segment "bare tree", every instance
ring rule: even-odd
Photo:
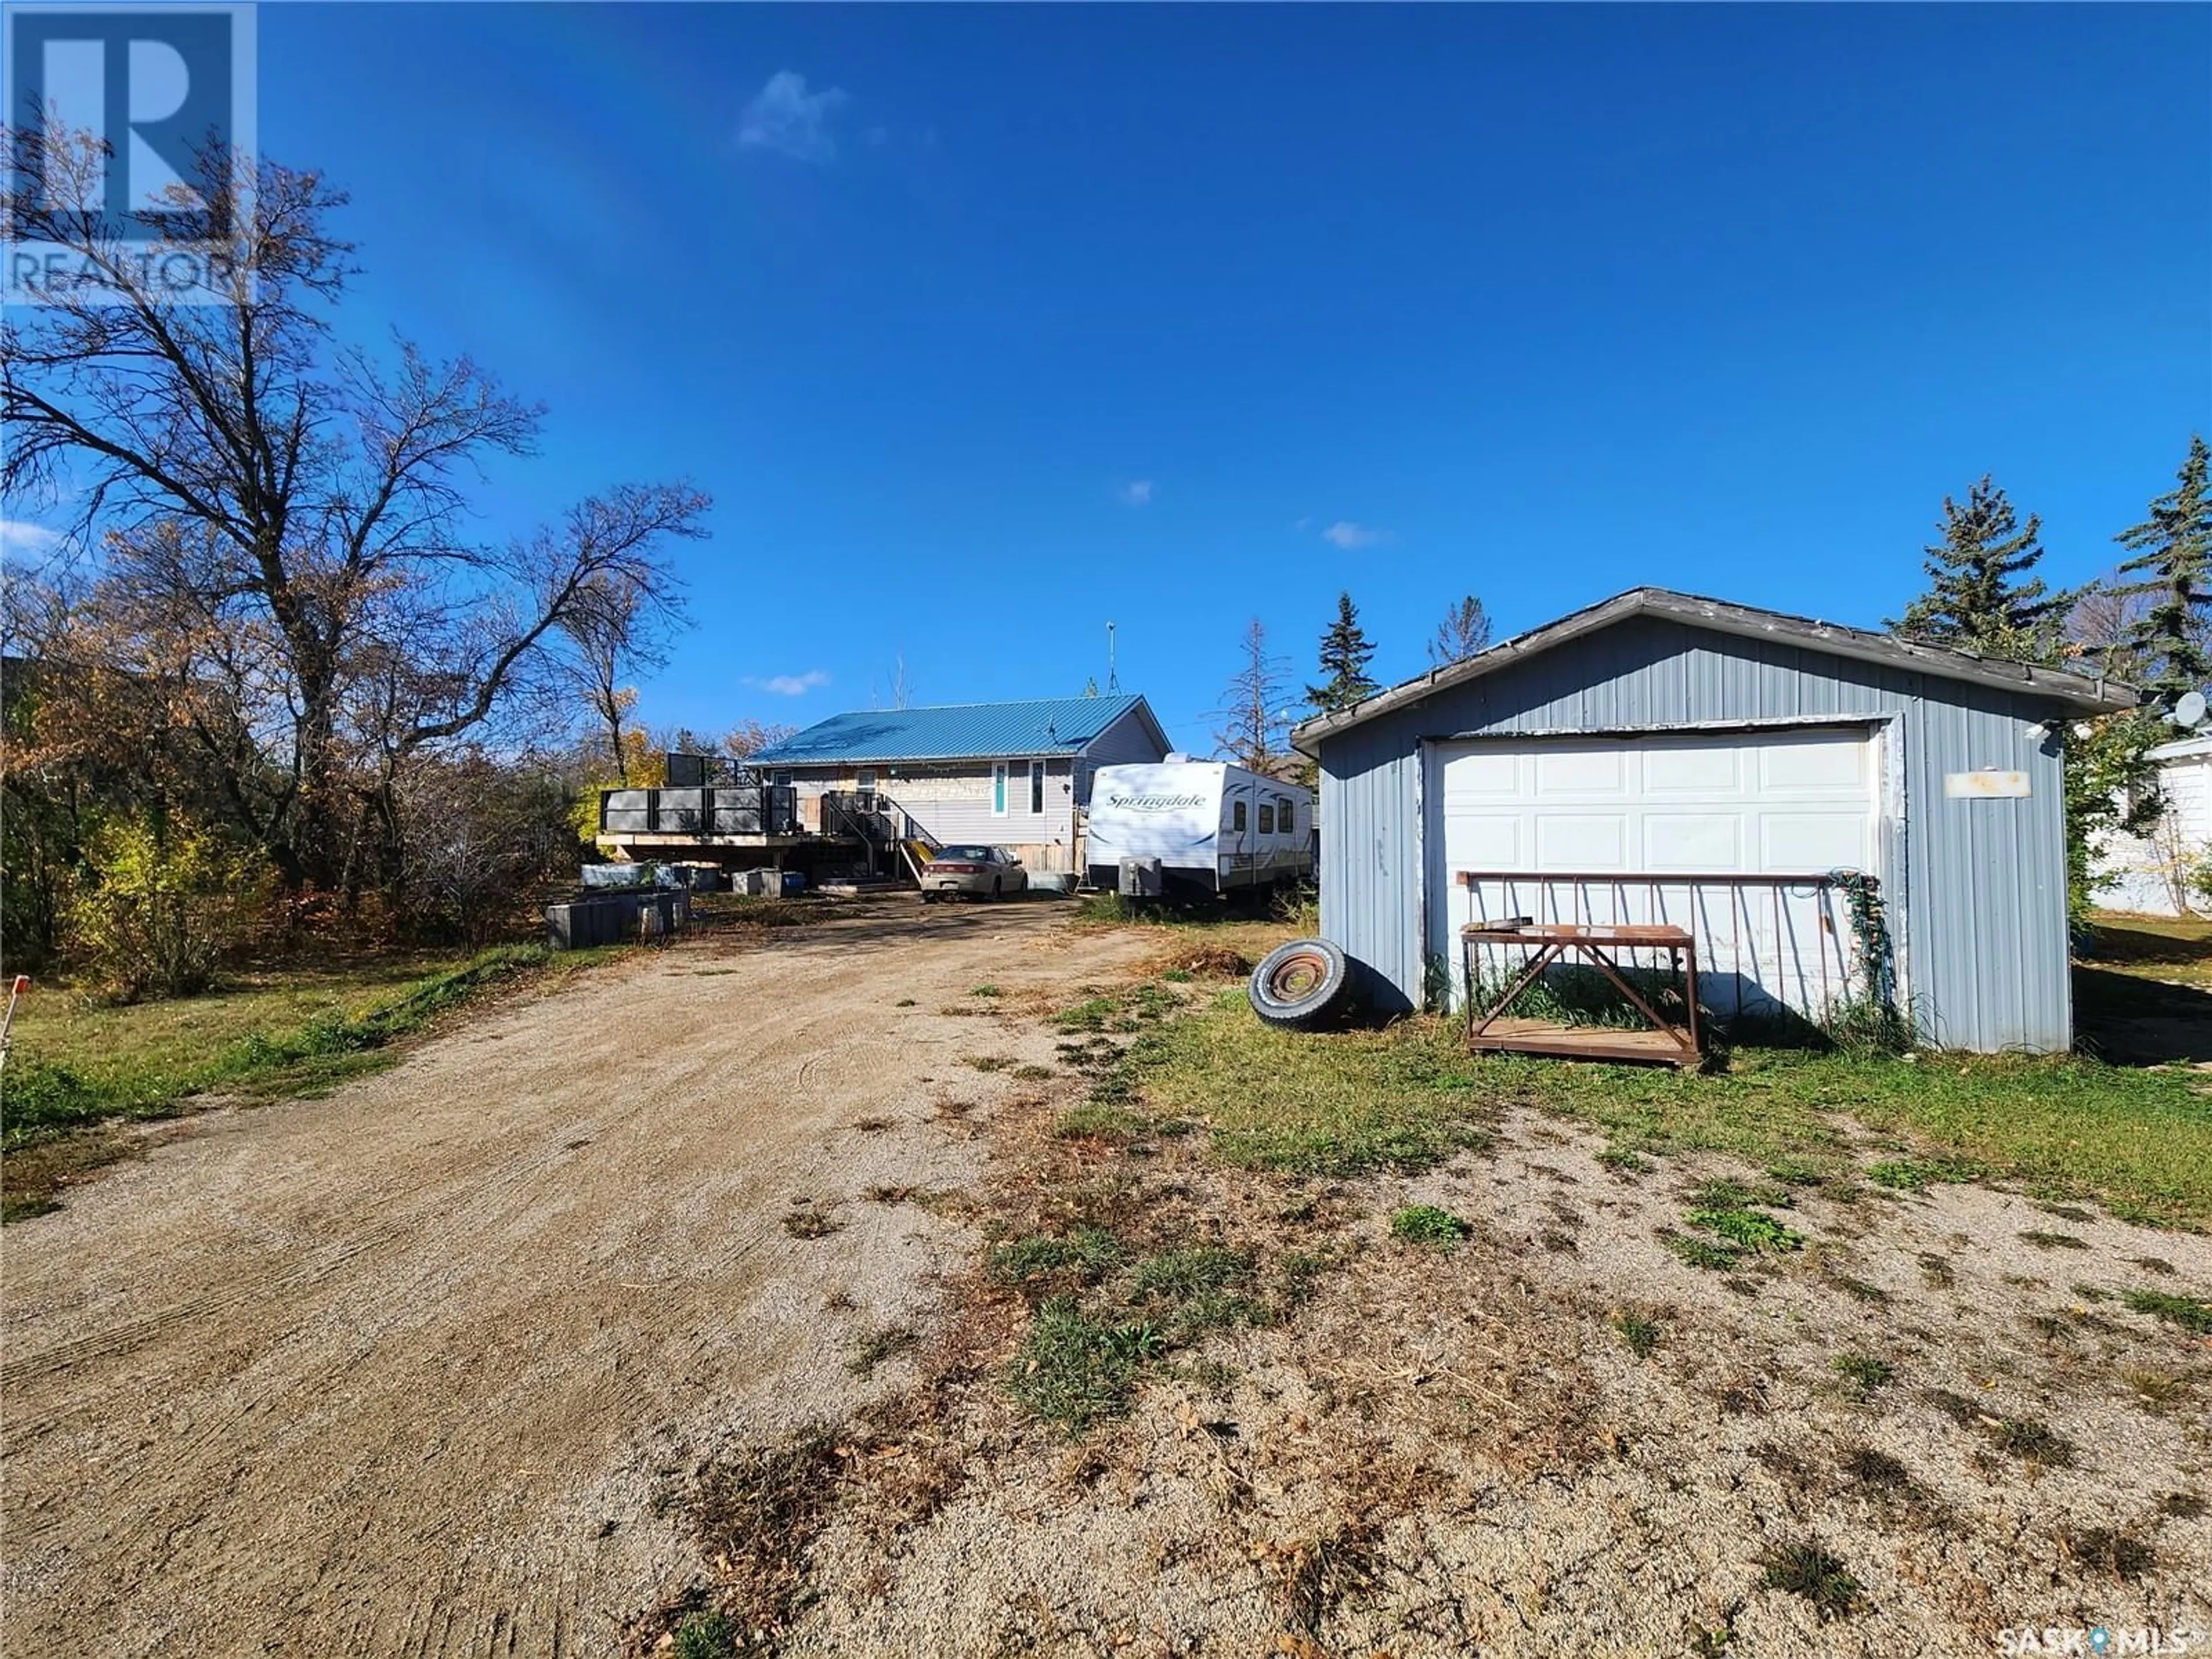
[[[2142,666],[2129,641],[2148,612],[2152,602],[2147,594],[2121,591],[2115,574],[2081,591],[2068,616],[2065,629],[2065,653],[2071,658],[2087,660],[2106,676],[2133,681]]]
[[[1285,659],[1269,653],[1264,626],[1258,617],[1252,618],[1239,645],[1239,668],[1224,690],[1224,706],[1212,717],[1221,722],[1214,732],[1216,752],[1254,770],[1261,770],[1288,751],[1288,720],[1285,701]]]
[[[595,723],[605,735],[612,775],[623,787],[630,783],[623,725],[639,695],[630,679],[666,664],[672,633],[684,620],[680,596],[665,587],[658,592],[618,574],[595,575],[580,591],[579,603],[560,625],[575,647],[571,672]]]
[[[1449,606],[1427,649],[1432,667],[1443,667],[1480,654],[1491,643],[1492,626],[1480,599],[1469,593]]]
[[[0,327],[0,414],[10,433],[0,485],[9,503],[76,499],[76,531],[104,555],[77,639],[127,676],[154,672],[184,692],[148,738],[177,741],[293,886],[352,884],[363,837],[399,834],[392,780],[416,757],[487,726],[556,680],[568,624],[611,587],[658,599],[672,588],[661,550],[668,538],[699,535],[708,498],[684,483],[628,484],[572,507],[560,525],[498,547],[465,538],[466,486],[485,459],[532,453],[541,412],[511,398],[466,356],[438,362],[402,342],[383,360],[336,342],[331,318],[355,266],[325,222],[345,199],[315,175],[263,162],[251,175],[222,148],[204,150],[193,184],[228,241],[227,287],[183,306],[147,286],[141,253],[110,236],[99,207],[104,146],[37,128],[10,131],[15,179],[43,179],[44,190],[0,198],[15,237],[60,245],[105,281],[13,312]]]
[[[747,720],[741,721],[725,734],[720,742],[721,751],[735,759],[743,760],[796,733],[799,728],[792,725]]]

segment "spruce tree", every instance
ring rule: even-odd
[[[2208,500],[2208,471],[2212,470],[2212,455],[2201,435],[2193,435],[2174,489],[2152,501],[2147,520],[2120,533],[2116,540],[2139,556],[2118,567],[2120,575],[2138,574],[2142,580],[2117,586],[2118,594],[2146,594],[2153,602],[2129,631],[2127,644],[2149,669],[2145,688],[2166,711],[2187,691],[2203,689],[2212,676],[2212,500]]]
[[[1322,684],[1306,687],[1306,699],[1322,713],[1346,708],[1376,692],[1380,687],[1365,672],[1375,648],[1359,625],[1357,609],[1347,591],[1340,593],[1337,617],[1321,638],[1319,657]]]
[[[1926,643],[1960,647],[1989,656],[2046,661],[2057,652],[2059,628],[2075,596],[2050,593],[2042,581],[2027,574],[2042,557],[2039,518],[2031,514],[2023,527],[2005,494],[1986,476],[1972,487],[1965,504],[1947,496],[1940,525],[1942,540],[1924,549],[1930,588],[1887,625],[1899,635]]]

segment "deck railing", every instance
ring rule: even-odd
[[[600,794],[599,822],[600,835],[611,836],[631,834],[716,836],[787,836],[802,833],[797,813],[796,791],[789,786],[744,786],[603,790]]]
[[[823,832],[886,848],[899,842],[919,842],[933,853],[941,848],[942,842],[893,799],[879,790],[865,792],[824,792],[821,798]]]
[[[1701,1002],[1721,1020],[1795,1018],[1825,1026],[1847,1006],[1871,1002],[1884,994],[1891,964],[1865,962],[1846,888],[1869,879],[1849,872],[1745,874],[1486,870],[1455,872],[1453,927],[1523,916],[1541,922],[1603,926],[1660,924],[1684,928],[1696,941]],[[1478,971],[1487,975],[1513,947],[1482,947]]]

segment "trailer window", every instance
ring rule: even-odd
[[[1263,834],[1273,834],[1274,830],[1274,810],[1272,805],[1262,804],[1259,808],[1258,819],[1259,831]]]
[[[1282,832],[1287,834],[1295,832],[1295,822],[1294,804],[1287,799],[1279,804],[1278,812],[1278,828]]]
[[[1232,805],[1231,828],[1233,831],[1241,832],[1247,828],[1247,804],[1242,799],[1234,802]]]

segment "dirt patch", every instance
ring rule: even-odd
[[[722,1451],[845,1419],[913,1380],[917,1354],[888,1353],[862,1377],[851,1363],[869,1333],[934,1327],[940,1273],[976,1252],[958,1204],[869,1201],[871,1188],[957,1194],[982,1168],[984,1129],[1023,1085],[961,1066],[973,1030],[931,1011],[986,980],[1030,994],[1126,967],[1143,945],[1109,933],[1071,940],[1058,909],[1042,904],[939,915],[888,905],[820,927],[781,929],[769,946],[690,944],[558,995],[495,1011],[428,1044],[396,1069],[313,1102],[191,1117],[148,1157],[74,1193],[67,1209],[10,1227],[7,1238],[5,1577],[10,1652],[194,1655],[282,1649],[331,1654],[606,1653],[640,1615],[702,1582],[700,1547],[675,1496]],[[994,1051],[1049,1060],[1049,1035],[993,1034]],[[830,1231],[782,1224],[799,1212],[830,1218]]]
[[[2212,1244],[1962,1182],[1897,1193],[1849,1178],[1793,1188],[1717,1157],[1605,1161],[1601,1139],[1533,1110],[1498,1114],[1492,1143],[1415,1178],[1299,1179],[1223,1168],[1206,1155],[1203,1127],[1147,1120],[1138,1100],[1116,1135],[1065,1133],[1091,1084],[1078,1075],[993,1121],[995,1160],[976,1195],[994,1249],[954,1291],[969,1324],[958,1367],[908,1397],[931,1401],[933,1456],[958,1476],[888,1528],[864,1479],[805,1555],[806,1608],[779,1640],[783,1653],[1501,1654],[1895,1651],[1986,1655],[2005,1627],[2210,1627],[2212,1346],[2140,1289],[2212,1284]],[[1693,1267],[1668,1242],[1694,1236],[1740,1243]],[[1030,1385],[1030,1367],[1066,1364],[1074,1396]]]

